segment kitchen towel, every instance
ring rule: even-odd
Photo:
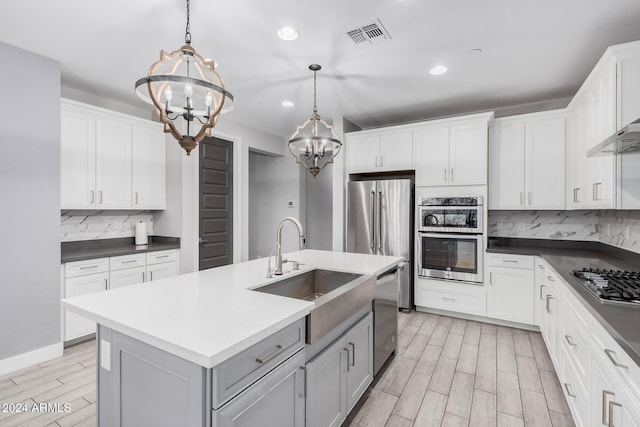
[[[146,223],[141,221],[135,224],[135,245],[146,245],[148,244],[148,240]]]

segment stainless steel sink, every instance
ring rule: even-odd
[[[255,291],[304,300],[313,302],[315,306],[311,309],[311,313],[307,317],[307,343],[312,344],[329,332],[364,306],[371,303],[375,297],[376,285],[376,277],[321,269],[315,269],[293,276],[253,289]]]

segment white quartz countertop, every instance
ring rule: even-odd
[[[62,307],[95,321],[109,328],[207,368],[215,366],[308,314],[313,306],[311,302],[253,291],[250,289],[300,273],[288,271],[292,264],[285,265],[285,275],[268,279],[266,273],[268,260],[263,258],[146,283],[62,300]],[[369,275],[378,275],[401,262],[403,258],[314,250],[304,250],[284,255],[284,258],[300,261],[300,272],[318,268]]]

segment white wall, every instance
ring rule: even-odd
[[[277,239],[277,228],[281,220],[286,217],[294,217],[301,221],[307,235],[309,230],[304,217],[303,197],[301,193],[305,170],[297,164],[291,155],[279,156],[271,156],[251,151],[249,157],[249,260],[269,256]],[[283,228],[282,241],[283,253],[298,250],[298,234],[294,224],[285,224]],[[289,207],[289,201],[293,202],[293,206]]]
[[[180,273],[188,273],[198,269],[198,186],[199,158],[198,147],[188,157],[175,140],[168,134],[167,155],[167,207],[165,211],[158,212],[154,219],[154,232],[159,235],[177,236],[181,238]],[[286,144],[283,138],[235,123],[230,119],[234,113],[220,117],[219,125],[213,129],[213,136],[233,141],[234,165],[234,262],[249,260],[249,210],[251,206],[249,198],[249,149],[275,155],[283,155]],[[265,210],[272,210],[274,206],[267,204],[261,208]]]
[[[9,370],[17,369],[43,360],[62,352],[60,329],[60,85],[60,68],[58,62],[0,42],[0,57],[4,58],[0,71],[0,79],[3,83],[2,103],[0,109],[0,220],[2,224],[0,256],[0,375]]]

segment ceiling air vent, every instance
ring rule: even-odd
[[[366,44],[370,44],[374,42],[391,39],[390,35],[378,18],[377,20],[370,24],[348,31],[347,34],[356,45]]]

